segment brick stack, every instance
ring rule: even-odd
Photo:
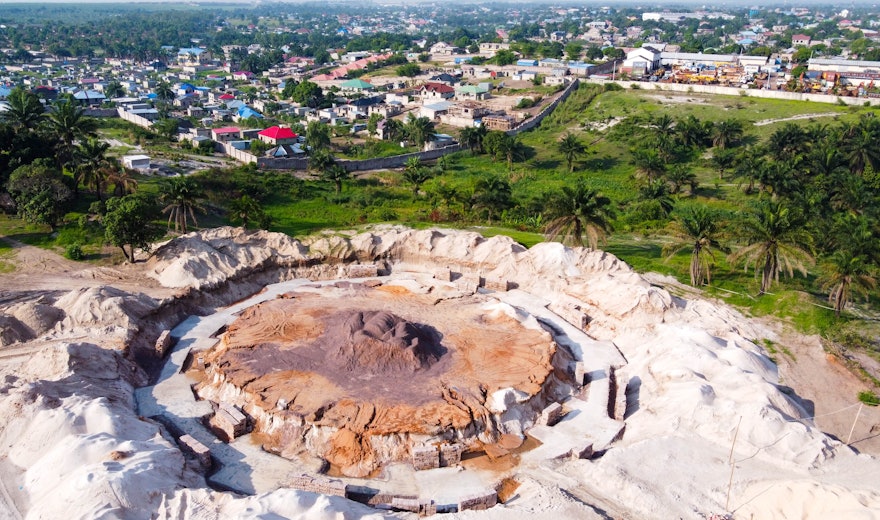
[[[290,478],[287,483],[287,487],[304,491],[329,495],[347,497],[347,485],[340,480],[332,479],[302,474]]]
[[[458,465],[461,461],[461,456],[464,449],[464,445],[457,443],[445,443],[440,446],[440,456],[439,463],[440,467],[449,467]]]
[[[537,421],[537,425],[543,425],[552,426],[559,422],[564,415],[563,408],[560,403],[553,403],[545,407]]]
[[[458,504],[458,508],[459,512],[466,510],[483,510],[488,509],[497,504],[497,492],[493,490],[468,496],[461,499]]]
[[[171,332],[170,330],[164,330],[157,339],[155,346],[155,351],[159,358],[163,358],[168,351],[171,346],[172,341]]]
[[[181,450],[185,455],[195,459],[198,463],[202,470],[206,471],[212,467],[212,460],[209,449],[203,444],[188,434],[185,434],[178,439]]]
[[[434,469],[439,467],[439,454],[437,448],[433,446],[423,446],[423,447],[412,448],[412,463],[415,470],[421,470]]]

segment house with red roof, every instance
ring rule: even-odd
[[[233,80],[250,80],[254,78],[254,73],[247,71],[237,71],[232,74]]]
[[[289,144],[295,144],[298,138],[297,134],[287,127],[272,126],[263,130],[258,133],[258,138],[262,141],[275,146]]]
[[[811,42],[811,37],[807,35],[802,34],[792,35],[792,45],[796,47],[799,46],[809,46]]]
[[[423,100],[444,100],[453,98],[455,94],[455,89],[448,84],[436,82],[430,82],[423,85],[420,90],[419,93]]]
[[[225,127],[221,128],[216,128],[211,131],[212,135],[212,139],[217,142],[227,142],[235,140],[239,140],[241,135],[241,130],[236,127]]]

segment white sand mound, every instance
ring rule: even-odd
[[[747,495],[755,497],[752,501],[744,505],[736,511],[736,517],[741,519],[758,518],[765,520],[786,520],[790,519],[813,520],[839,519],[856,520],[873,520],[880,519],[880,491],[852,490],[836,485],[826,485],[813,481],[786,481],[755,484],[746,491]]]
[[[307,253],[307,249],[298,242],[283,234],[261,231],[249,232],[239,228],[224,227],[181,236],[159,247],[149,261],[147,274],[157,280],[165,287],[178,288],[210,289],[245,273],[266,269],[276,265],[287,265],[306,262],[312,259]]]
[[[673,298],[667,291],[652,285],[611,254],[544,243],[527,250],[507,237],[484,238],[476,233],[383,226],[355,235],[327,234],[300,242],[280,234],[225,228],[192,233],[164,244],[144,268],[164,287],[195,290],[232,288],[232,281],[273,269],[286,273],[321,262],[380,262],[393,269],[432,273],[443,267],[471,276],[507,281],[535,296],[533,303],[582,312],[589,336],[614,343],[628,363],[616,372],[617,384],[627,387],[626,433],[599,458],[524,468],[517,499],[486,512],[466,512],[460,518],[600,518],[603,512],[578,502],[593,496],[628,518],[696,518],[725,511],[730,467],[727,460],[739,425],[734,454],[737,463],[730,508],[740,518],[878,518],[880,462],[860,455],[815,428],[797,399],[780,389],[776,368],[754,341],[774,334],[729,308],[705,301]],[[200,477],[188,471],[177,447],[161,435],[159,427],[134,415],[132,367],[117,354],[89,344],[63,345],[41,352],[15,372],[0,391],[0,456],[6,455],[11,480],[23,488],[11,498],[17,505],[25,504],[29,517],[232,518],[382,518],[380,513],[345,500],[285,490],[244,498],[196,487],[204,485]],[[106,346],[147,324],[162,303],[107,287],[68,293],[54,304],[55,310],[34,307],[0,317],[0,341],[23,341],[54,325],[57,338],[78,330]],[[502,392],[491,399],[499,409],[518,396]]]

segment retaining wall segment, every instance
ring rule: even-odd
[[[348,488],[346,484],[340,480],[302,474],[293,477],[287,482],[287,486],[291,488],[310,492],[343,497],[347,497]]]

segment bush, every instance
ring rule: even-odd
[[[858,398],[861,402],[870,406],[876,406],[880,405],[880,399],[877,395],[872,392],[868,391],[863,391],[858,394]]]
[[[75,243],[70,245],[66,248],[65,255],[69,260],[79,261],[84,259],[85,255],[80,244],[79,243]]]

